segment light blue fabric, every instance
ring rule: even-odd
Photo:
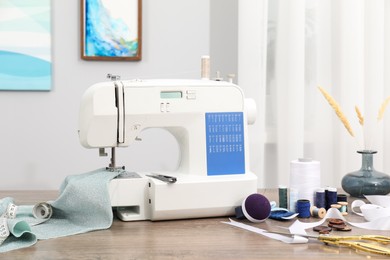
[[[95,230],[107,229],[112,225],[113,215],[108,190],[108,182],[123,172],[122,170],[114,171],[108,171],[103,168],[98,170],[78,175],[68,176],[63,182],[60,188],[60,194],[56,201],[50,202],[53,210],[53,214],[49,220],[38,220],[33,217],[32,212],[33,206],[19,206],[17,212],[16,219],[8,219],[8,226],[11,234],[0,247],[0,252],[4,252],[30,246],[34,244],[40,239],[47,239],[83,233]],[[12,198],[7,198],[0,201],[0,212],[8,207],[5,204],[13,201]]]

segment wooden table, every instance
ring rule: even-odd
[[[356,253],[353,249],[328,246],[316,241],[312,241],[307,244],[287,244],[247,231],[223,224],[220,221],[228,221],[227,217],[216,218],[185,220],[178,220],[154,222],[147,221],[125,222],[115,219],[110,229],[48,240],[41,240],[31,247],[0,254],[0,259],[301,259],[365,259],[368,255],[361,253]],[[13,197],[17,205],[32,205],[38,202],[57,199],[57,191],[1,191],[0,198]],[[262,223],[253,225],[260,228],[268,229],[277,226],[289,226],[293,222],[281,222],[268,219]],[[353,228],[352,232],[347,234],[378,234],[389,235],[389,232],[372,231]],[[276,194],[275,190],[260,190],[259,192],[272,200]],[[347,219],[353,219],[364,220],[350,214]],[[372,259],[386,258],[381,256],[371,255]],[[313,219],[309,221],[318,221],[318,219]]]

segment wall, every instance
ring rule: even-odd
[[[91,84],[106,80],[106,73],[118,74],[125,78],[200,78],[200,56],[209,53],[209,23],[210,5],[209,0],[167,0],[163,1],[155,0],[143,1],[143,59],[139,62],[101,62],[81,60],[79,50],[79,0],[52,1],[53,90],[49,92],[0,92],[0,147],[2,151],[0,155],[0,190],[21,189],[57,189],[66,175],[77,174],[106,166],[109,159],[98,157],[98,151],[82,148],[77,137],[79,103],[83,93]],[[175,166],[177,159],[175,143],[170,135],[150,131],[143,134],[143,142],[118,151],[118,164],[124,164],[129,169],[152,169],[160,166],[169,169]]]
[[[210,47],[211,69],[211,78],[215,78],[218,71],[224,80],[228,80],[227,74],[234,74],[234,83],[237,83],[238,79],[237,71],[238,73],[238,0],[212,0],[210,3]]]

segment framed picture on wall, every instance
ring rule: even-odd
[[[47,91],[51,90],[52,84],[52,78],[51,35],[51,0],[35,0],[33,1],[0,1],[0,90],[23,91]]]
[[[113,60],[136,61],[141,60],[142,34],[142,0],[81,0],[81,58],[87,60]]]

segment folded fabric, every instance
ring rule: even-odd
[[[108,182],[125,171],[121,170],[111,171],[104,169],[98,169],[98,170],[78,175],[68,176],[63,182],[60,188],[60,196],[54,201],[49,203],[52,208],[52,214],[50,218],[46,219],[37,219],[33,214],[33,205],[21,206],[17,206],[16,215],[12,219],[6,214],[10,204],[14,206],[12,198],[5,198],[0,201],[0,218],[8,225],[3,229],[8,229],[10,234],[0,246],[0,252],[4,252],[30,246],[34,244],[40,239],[47,239],[83,233],[95,230],[107,229],[112,225],[113,215],[108,190]]]
[[[270,202],[271,206],[271,212],[269,218],[276,220],[287,221],[285,220],[290,220],[298,216],[298,213],[292,212],[284,208],[277,207],[275,200]]]

